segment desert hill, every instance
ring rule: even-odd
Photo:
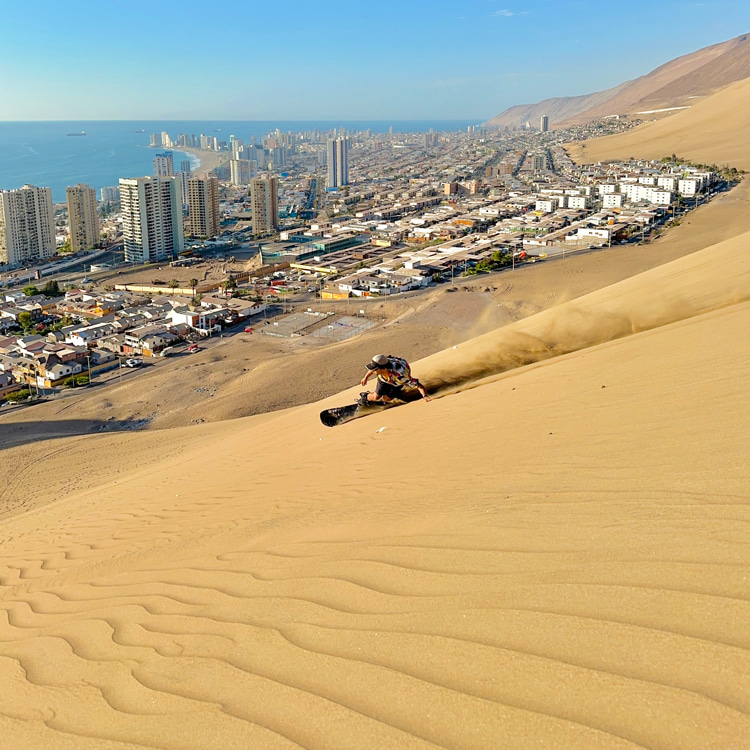
[[[747,135],[750,125],[750,77],[729,86],[699,102],[691,108],[656,122],[646,123],[626,133],[569,145],[570,156],[580,162],[591,163],[609,159],[626,159],[630,157],[657,159],[675,152],[682,158],[703,163],[732,166],[750,171],[750,146]]]
[[[487,125],[500,127],[509,126],[521,127],[528,121],[537,128],[541,115],[548,114],[551,126],[564,127],[597,119],[607,115],[635,113],[661,109],[692,106],[697,98],[705,97],[734,82],[750,77],[750,39],[746,34],[731,40],[710,46],[668,62],[648,74],[605,91],[590,95],[546,100],[537,104],[510,108],[488,121]]]
[[[329,431],[317,422],[317,410],[341,397],[268,415],[155,433],[83,437],[91,471],[106,472],[112,452],[127,453],[131,465],[89,489],[5,521],[0,530],[0,730],[12,747],[322,748],[428,747],[529,748],[740,747],[750,729],[747,558],[750,352],[738,335],[750,326],[749,232],[499,329],[419,362],[415,369],[426,381],[452,383],[512,368],[446,397],[397,409]],[[156,434],[166,449],[159,459],[143,465]]]
[[[559,123],[568,121],[585,111],[605,103],[611,99],[631,83],[626,82],[616,87],[592,94],[569,97],[553,97],[537,103],[518,105],[512,106],[484,123],[484,126],[502,128],[520,128],[525,126],[528,121],[533,127],[538,128],[542,115],[548,115],[550,127],[555,126]]]

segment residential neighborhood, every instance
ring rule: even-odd
[[[277,174],[248,189],[235,170],[217,169],[221,194],[216,198],[218,235],[192,239],[180,253],[170,251],[162,260],[90,264],[88,277],[80,278],[75,259],[48,259],[0,274],[0,399],[13,401],[87,384],[109,370],[134,367],[263,315],[262,333],[278,336],[356,335],[363,324],[349,318],[334,327],[329,318],[337,312],[312,305],[351,299],[381,299],[470,276],[617,246],[647,242],[720,190],[731,188],[733,176],[718,166],[689,164],[672,154],[659,161],[630,161],[578,166],[567,155],[565,143],[633,127],[634,121],[608,120],[560,131],[472,129],[454,133],[403,134],[341,131],[333,141],[322,133],[271,133],[263,146],[244,147],[241,141],[218,147],[268,160],[267,168]],[[107,192],[107,234],[116,241],[123,232],[123,217]],[[347,169],[326,173],[326,142],[347,156]],[[269,207],[256,199],[258,190],[271,207],[261,229],[256,213]],[[212,187],[201,177],[194,189]],[[191,226],[189,205],[185,227]],[[172,159],[163,153],[154,161]]]

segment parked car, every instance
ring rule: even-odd
[[[188,347],[187,351],[192,354],[197,352],[200,351],[200,347],[196,344],[192,344],[192,345]]]
[[[126,360],[125,364],[127,367],[134,368],[139,367],[143,364],[143,360],[138,358],[131,358]]]
[[[247,333],[253,333],[253,328],[249,326],[244,328],[244,332]]]

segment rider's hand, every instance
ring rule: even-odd
[[[360,385],[364,386],[367,384],[368,378],[366,377],[364,377],[361,381]]]

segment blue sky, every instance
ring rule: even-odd
[[[588,0],[406,0],[298,2],[207,3],[203,0],[131,0],[122,4],[88,0],[37,0],[34,4],[4,3],[0,17],[0,120],[111,119],[470,119],[485,120],[508,106],[550,97],[591,93],[639,76],[678,56],[750,31],[750,2],[740,0],[592,2]]]

